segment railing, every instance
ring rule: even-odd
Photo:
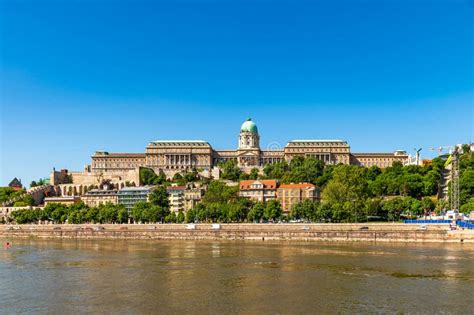
[[[452,223],[452,220],[405,220],[404,223],[409,224],[448,224]]]
[[[474,223],[463,221],[458,221],[457,220],[456,225],[462,228],[473,229],[474,229]]]

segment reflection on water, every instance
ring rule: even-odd
[[[0,250],[0,301],[3,313],[63,313],[67,312],[122,313],[328,313],[340,312],[470,313],[474,286],[474,246],[469,244],[429,244],[297,243],[175,241],[158,241],[14,240],[12,250]]]

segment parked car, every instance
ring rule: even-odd
[[[194,230],[196,229],[196,225],[192,223],[186,225],[186,229],[190,230]]]
[[[421,225],[416,229],[419,230],[427,230],[427,226],[425,225]]]

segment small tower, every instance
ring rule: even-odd
[[[260,149],[259,142],[259,138],[258,129],[256,125],[251,119],[252,118],[248,118],[242,125],[240,130],[238,147],[240,150],[245,149],[243,150],[254,149]]]

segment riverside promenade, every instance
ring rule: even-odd
[[[233,240],[264,241],[348,241],[381,242],[462,242],[474,243],[474,230],[450,230],[449,224],[426,224],[426,225],[395,223],[321,224],[215,224],[202,223],[198,224],[87,224],[75,225],[71,224],[19,225],[0,225],[0,239],[23,238],[33,238],[46,239],[50,238],[69,239],[142,239],[165,240]]]

